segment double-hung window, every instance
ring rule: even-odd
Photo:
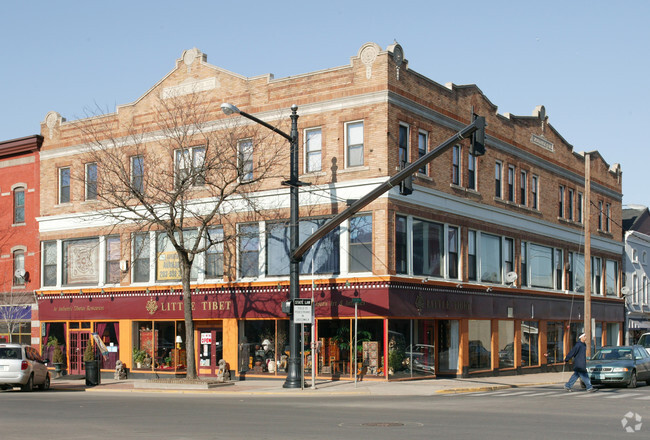
[[[260,247],[259,226],[256,222],[252,224],[242,224],[239,228],[239,274],[241,278],[252,277],[259,277],[259,257]]]
[[[515,169],[513,166],[509,166],[508,169],[508,201],[510,202],[514,202],[515,200]]]
[[[458,227],[449,226],[448,228],[447,255],[448,277],[452,279],[459,279],[459,231]]]
[[[397,274],[408,274],[408,237],[407,224],[408,226],[407,218],[403,216],[396,216],[395,225],[396,237],[395,242],[396,270]]]
[[[17,286],[21,286],[25,285],[25,255],[24,250],[15,250],[13,253],[14,285]]]
[[[564,205],[565,189],[566,188],[562,185],[559,186],[558,199],[558,217],[560,218],[564,218],[564,214],[565,210]]]
[[[206,278],[222,278],[224,273],[224,242],[223,244],[224,236],[223,227],[219,226],[220,227],[209,228],[207,232],[208,248],[206,252],[206,257],[205,274]]]
[[[531,207],[534,209],[538,209],[538,203],[539,181],[538,176],[533,175],[531,181],[531,191],[532,203]]]
[[[85,166],[85,200],[97,200],[97,190],[98,176],[97,163],[87,163]]]
[[[398,142],[399,160],[399,165],[400,169],[405,168],[409,161],[409,126],[404,124],[399,124],[399,138]]]
[[[605,209],[605,230],[606,232],[610,232],[610,225],[611,205],[608,203],[607,202]]]
[[[413,237],[412,241],[413,245],[413,275],[443,277],[444,235],[444,225],[413,218]]]
[[[579,223],[583,223],[583,207],[584,209],[583,194],[580,192],[578,192],[577,207],[577,219],[576,219]]]
[[[602,278],[602,262],[601,258],[597,257],[592,257],[592,294],[602,294],[601,286]]]
[[[133,282],[148,282],[150,279],[150,239],[149,234],[145,232],[146,233],[138,233],[133,235],[133,268],[132,272]]]
[[[313,128],[305,131],[305,172],[309,173],[321,171],[322,167],[322,133],[320,128]]]
[[[108,284],[120,282],[120,259],[121,255],[120,240],[120,236],[110,236],[105,239],[106,245],[106,252],[105,256],[106,260],[105,269],[105,282]]]
[[[494,283],[501,283],[502,277],[503,260],[502,255],[502,246],[501,237],[485,233],[481,233],[480,236],[479,246],[480,266],[480,281]]]
[[[59,204],[68,203],[70,202],[70,167],[64,167],[59,169],[59,201],[58,199]]]
[[[568,190],[567,211],[568,209],[567,216],[568,220],[573,220],[574,216],[573,214],[574,210],[574,190],[572,189],[568,189]]]
[[[477,232],[473,230],[469,230],[468,233],[468,278],[471,282],[477,280],[477,263],[478,265],[477,256]]]
[[[617,292],[618,278],[618,262],[614,260],[607,260],[605,270],[606,270],[605,285],[605,294],[608,296],[616,296]]]
[[[365,214],[356,216],[351,218],[349,224],[349,272],[372,272],[372,214]]]
[[[598,230],[603,230],[603,203],[604,202],[600,201],[598,203]]]
[[[253,143],[252,139],[246,139],[238,142],[238,164],[240,175],[240,180],[243,182],[251,181],[254,177],[253,149]]]
[[[527,204],[527,172],[525,171],[521,171],[520,174],[520,199],[519,203],[524,206],[528,205]]]
[[[364,166],[364,124],[363,120],[358,122],[351,122],[346,124],[346,146],[347,162],[346,166],[349,167]]]
[[[144,157],[139,155],[137,156],[133,156],[130,158],[131,162],[131,189],[134,193],[138,194],[142,194],[144,191]]]
[[[21,187],[13,190],[14,213],[13,224],[20,224],[25,222],[25,189]]]
[[[520,268],[520,272],[519,276],[520,280],[520,287],[528,287],[528,243],[521,240]]]
[[[459,144],[452,147],[452,184],[456,185],[460,185],[460,148]]]
[[[475,156],[471,154],[468,154],[468,174],[467,189],[477,190],[476,183],[476,166],[477,160]]]
[[[418,138],[418,158],[421,158],[427,154],[428,146],[428,133],[424,131],[419,131]],[[427,175],[427,165],[425,165],[419,169],[419,173]]]
[[[498,198],[502,198],[502,163],[498,161],[495,164],[495,197]]]
[[[56,286],[57,282],[57,243],[53,240],[48,242],[43,242],[42,247],[43,286],[51,287],[52,286]]]
[[[188,185],[203,185],[205,181],[205,170],[204,166],[205,160],[205,147],[200,146],[175,150],[175,166],[177,187],[184,187]]]

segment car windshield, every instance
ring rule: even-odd
[[[1,348],[0,349],[0,359],[6,360],[7,359],[21,359],[21,357],[20,348],[13,348],[3,347]]]
[[[601,349],[594,355],[592,359],[597,360],[630,360],[634,359],[632,349]]]

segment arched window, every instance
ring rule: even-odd
[[[25,223],[25,188],[19,187],[14,189],[13,194],[13,198],[14,214],[13,223],[16,224]]]

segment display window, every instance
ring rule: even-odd
[[[487,370],[491,368],[491,320],[468,320],[469,332],[469,370]]]
[[[549,321],[547,324],[547,364],[563,363],[564,357],[564,322]]]
[[[536,321],[523,321],[521,325],[521,367],[531,366],[535,366],[539,364],[539,354],[538,350],[539,342],[539,323]]]
[[[135,370],[146,370],[169,371],[185,370],[186,366],[185,331],[184,321],[133,321],[133,361]]]
[[[392,379],[423,376],[432,376],[436,374],[435,320],[390,320],[388,336],[388,376]]]
[[[515,366],[514,345],[514,321],[508,320],[500,320],[498,323],[499,367],[501,369],[513,368]]]
[[[273,375],[286,373],[288,368],[289,348],[289,320],[246,320],[239,323],[238,370],[240,374],[254,374]]]

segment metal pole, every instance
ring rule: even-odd
[[[304,323],[301,323],[301,355],[301,390],[304,390],[304,372],[305,363],[304,342]]]
[[[357,369],[358,371],[357,364],[357,330],[358,308],[358,303],[355,302],[355,309],[354,338],[354,348],[353,346],[354,354],[353,358],[354,360],[354,366],[353,364],[354,372],[354,377],[355,389],[357,386]]]
[[[290,178],[288,182],[290,189],[290,252],[291,256],[290,261],[290,280],[289,299],[293,305],[295,299],[299,297],[299,259],[292,256],[299,245],[299,197],[298,150],[297,105],[292,105],[290,143]],[[298,353],[297,327],[294,321],[294,316],[292,312],[290,319],[289,338],[290,352],[288,362],[288,372],[286,380],[282,387],[287,388],[294,388],[303,387],[297,364],[299,362]]]

